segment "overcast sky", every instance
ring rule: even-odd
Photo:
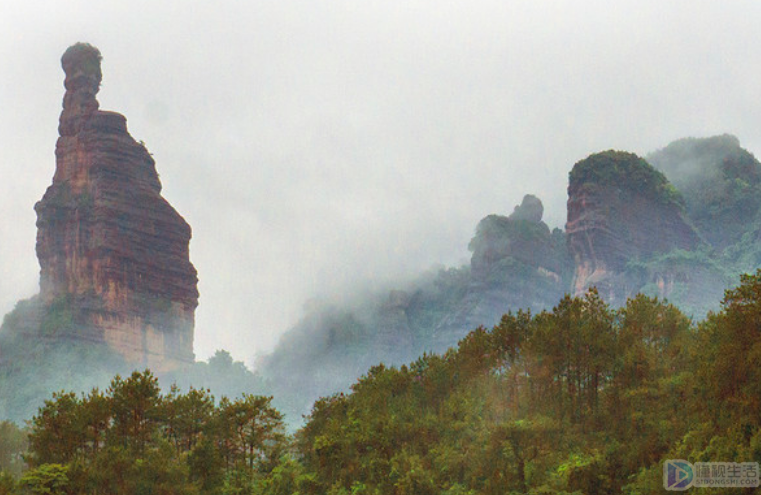
[[[52,180],[57,126],[64,90],[60,56],[69,45],[82,40],[96,45],[104,55],[100,108],[125,114],[132,137],[144,141],[155,157],[166,197],[192,226],[191,257],[200,277],[195,350],[204,359],[221,347],[248,363],[274,346],[279,335],[298,319],[306,299],[385,283],[440,263],[457,266],[469,260],[467,245],[479,219],[490,213],[508,214],[527,192],[542,198],[550,226],[564,226],[567,174],[574,163],[593,152],[614,148],[645,154],[681,137],[734,133],[751,152],[761,153],[761,5],[759,1],[500,0],[488,1],[404,0],[131,1],[0,0],[0,315],[39,289],[34,206]]]

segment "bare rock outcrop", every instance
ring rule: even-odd
[[[469,283],[465,294],[436,325],[434,350],[445,349],[464,335],[463,329],[473,329],[480,325],[495,325],[505,312],[505,308],[525,308],[544,309],[553,306],[564,295],[568,283],[571,261],[567,253],[565,235],[558,229],[551,230],[542,219],[544,209],[540,199],[532,195],[526,195],[510,216],[490,215],[480,221],[468,248],[472,251]]]
[[[161,195],[161,186],[153,158],[142,143],[136,142],[127,131],[125,116],[100,110],[96,97],[101,81],[100,52],[91,45],[79,43],[69,48],[62,57],[66,90],[59,126],[59,137],[56,147],[56,169],[52,184],[36,205],[38,234],[36,248],[40,266],[40,300],[45,314],[60,312],[66,317],[46,319],[51,324],[41,332],[56,338],[75,339],[104,343],[122,355],[127,362],[148,366],[156,370],[171,369],[193,361],[194,313],[198,303],[197,274],[189,259],[190,226]]]
[[[607,151],[592,155],[576,164],[569,175],[567,224],[566,229],[569,249],[574,258],[575,272],[572,290],[576,294],[582,294],[588,287],[596,286],[605,300],[614,305],[625,303],[626,298],[638,292],[648,281],[628,274],[630,262],[645,261],[674,250],[694,250],[702,241],[684,217],[682,198],[665,177],[640,157],[627,152]]]

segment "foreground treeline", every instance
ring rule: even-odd
[[[248,493],[250,486],[277,465],[286,444],[281,414],[270,405],[271,398],[246,394],[233,401],[223,398],[217,403],[207,391],[194,389],[182,394],[175,388],[163,395],[157,379],[147,370],[142,373],[135,372],[127,379],[116,377],[105,392],[95,389],[87,395],[79,397],[73,393],[56,393],[39,411],[28,426],[28,452],[23,456],[29,468],[16,484],[8,475],[0,479],[0,494],[19,492],[89,494],[194,493]]]
[[[631,493],[653,493],[661,483],[659,461],[684,438],[694,417],[699,422],[699,379],[691,368],[693,350],[700,337],[691,332],[689,321],[675,308],[641,296],[629,302],[621,311],[611,311],[593,291],[582,298],[564,298],[552,312],[507,314],[493,330],[478,329],[468,335],[455,350],[443,356],[427,356],[399,370],[376,367],[354,387],[354,394],[321,400],[298,438],[305,468],[314,472],[323,489],[341,492],[419,494],[587,493],[614,493],[626,486]]]
[[[593,290],[580,298],[565,297],[551,312],[507,314],[493,330],[476,329],[444,356],[428,355],[399,369],[377,366],[355,384],[352,392],[318,400],[304,427],[292,439],[284,436],[281,417],[266,397],[252,396],[216,402],[203,389],[162,395],[150,372],[115,379],[109,389],[82,397],[60,393],[45,404],[29,425],[28,469],[18,481],[7,475],[1,478],[0,493],[159,493],[388,495],[550,493],[606,494],[611,493],[647,494],[662,491],[662,460],[672,457],[696,461],[761,461],[761,272],[743,278],[742,285],[726,294],[723,310],[695,326],[676,307],[640,295],[618,310],[611,310]]]
[[[761,273],[743,278],[741,286],[726,294],[723,310],[695,326],[675,307],[640,295],[618,310],[611,310],[593,290],[581,298],[564,298],[552,312],[507,314],[493,330],[477,329],[445,356],[426,356],[402,369],[375,368],[353,387],[353,393],[319,400],[305,427],[297,434],[296,443],[303,474],[295,483],[301,494],[311,485],[319,488],[313,493],[434,494],[578,493],[601,494],[622,492],[648,494],[662,491],[662,460],[679,457],[694,461],[761,461]]]

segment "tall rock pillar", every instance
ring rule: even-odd
[[[62,57],[66,91],[59,123],[59,137],[56,147],[56,169],[52,184],[35,206],[38,230],[36,249],[41,268],[40,282],[41,298],[49,317],[42,331],[52,337],[105,343],[132,363],[160,371],[174,368],[193,361],[194,313],[198,303],[197,274],[189,259],[190,226],[161,195],[161,187],[154,161],[146,148],[131,137],[127,130],[125,117],[117,113],[100,110],[96,97],[101,81],[100,52],[91,45],[79,43],[69,48]]]

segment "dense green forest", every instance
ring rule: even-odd
[[[674,306],[639,294],[620,309],[611,309],[593,289],[583,297],[564,297],[552,311],[507,313],[493,329],[477,328],[444,355],[426,355],[400,368],[377,365],[353,385],[351,392],[318,399],[303,428],[289,437],[270,397],[252,395],[216,400],[206,389],[172,390],[164,394],[150,371],[114,378],[108,388],[84,394],[54,393],[23,430],[11,423],[0,423],[0,494],[148,493],[281,494],[401,494],[616,493],[643,494],[661,491],[663,460],[761,462],[761,272],[743,277],[740,286],[726,293],[721,310],[695,325]]]

